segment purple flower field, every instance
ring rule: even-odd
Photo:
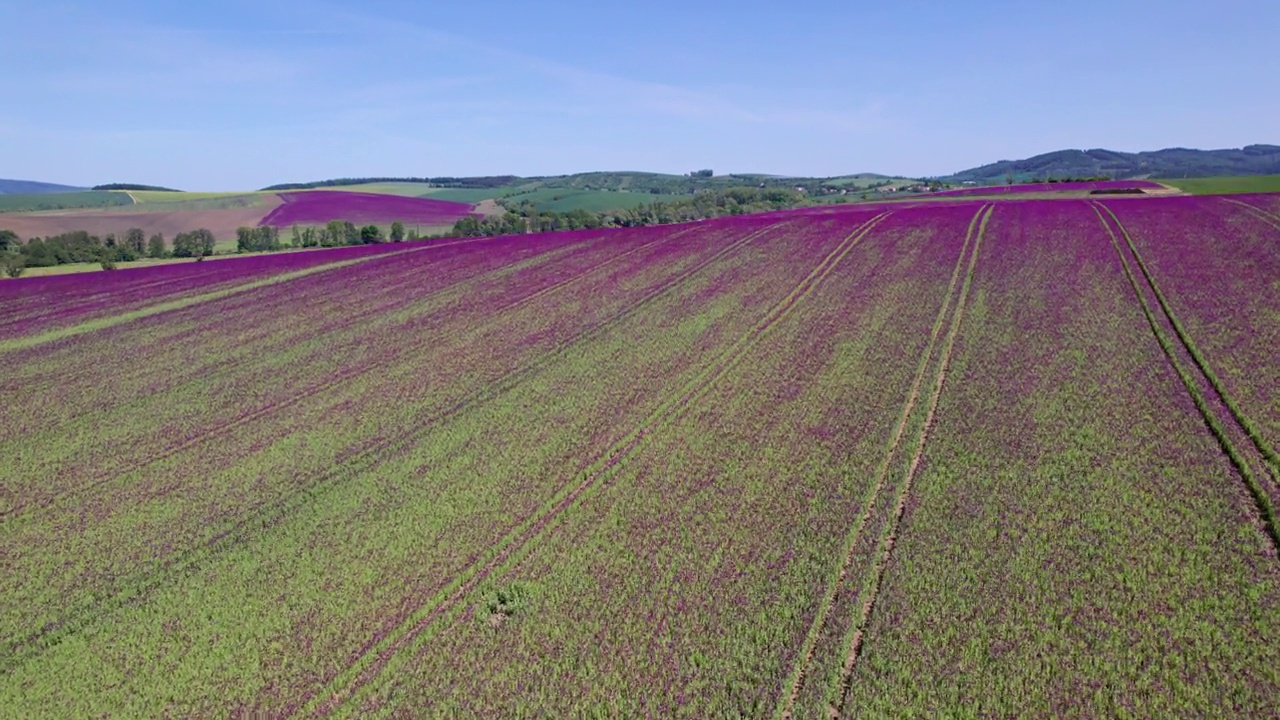
[[[6,422],[0,424],[0,706],[16,717],[893,717],[912,707],[943,717],[1270,717],[1280,694],[1280,538],[1277,534],[1280,422],[1276,345],[1280,342],[1280,207],[1270,195],[936,201],[835,206],[663,226],[338,248],[0,283],[0,356]],[[324,191],[285,202],[313,213],[278,223],[324,223]]]
[[[316,190],[312,191],[280,193],[282,203],[260,221],[258,225],[285,228],[294,225],[322,225],[331,220],[344,220],[359,224],[369,223],[386,224],[397,221],[410,225],[418,225],[434,227],[451,225],[457,220],[471,213],[471,206],[461,203],[426,198],[406,197],[387,194]]]

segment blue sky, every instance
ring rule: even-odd
[[[758,172],[805,175],[881,172],[913,176],[944,174],[987,162],[1071,147],[1141,150],[1172,146],[1233,147],[1256,142],[1280,143],[1280,55],[1274,47],[1280,4],[1269,0],[1006,2],[681,2],[607,3],[582,1],[426,3],[283,0],[269,2],[0,2],[0,176],[77,184],[144,182],[197,190],[254,188],[278,182],[367,175],[556,174],[591,170]]]

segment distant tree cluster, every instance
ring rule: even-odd
[[[281,249],[279,233],[277,228],[269,226],[252,228],[240,226],[237,230],[237,252],[270,251]]]
[[[581,209],[559,212],[539,210],[534,203],[526,200],[515,203],[508,200],[502,201],[507,212],[502,215],[479,218],[470,216],[457,220],[449,236],[489,236],[609,227],[634,227],[685,222],[721,216],[770,211],[798,206],[806,202],[805,194],[792,188],[780,187],[733,187],[724,189],[704,191],[685,199],[642,204],[634,208],[593,214]]]
[[[91,189],[95,191],[143,191],[166,192],[181,192],[183,191],[165,187],[140,184],[120,183],[112,183],[95,186]]]
[[[301,190],[378,183],[418,183],[436,187],[455,188],[484,189],[504,187],[520,179],[514,176],[491,176],[461,177],[443,176],[441,177],[373,177],[343,178],[301,183],[286,183],[273,185],[262,189],[264,191],[280,191]]]
[[[291,246],[304,248],[319,247],[333,247],[353,245],[382,243],[386,238],[378,225],[371,224],[360,227],[348,221],[333,220],[321,227],[304,227],[292,226],[291,231]],[[406,236],[404,224],[398,221],[391,225],[390,240],[397,242],[404,240]],[[280,249],[280,246],[261,249]],[[416,233],[412,233],[412,239],[416,239]]]
[[[116,263],[133,261],[141,258],[200,257],[213,254],[215,240],[211,230],[201,229],[175,236],[171,252],[167,246],[163,234],[157,233],[148,237],[142,228],[131,228],[122,237],[111,234],[100,236],[83,231],[74,231],[51,236],[32,238],[25,243],[12,231],[0,230],[0,268],[11,277],[18,277],[26,267],[47,267],[72,263],[101,263],[105,269],[114,267]]]

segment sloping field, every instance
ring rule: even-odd
[[[22,278],[0,287],[0,357],[8,421],[0,424],[0,670],[0,705],[20,718],[114,716],[380,717],[1269,717],[1280,694],[1280,576],[1274,363],[1266,344],[1278,335],[1280,223],[1268,196],[894,204],[728,218],[687,225],[356,248],[108,273],[70,282]]]
[[[1142,180],[1115,180],[1111,181],[1039,183],[1031,183],[965,188],[941,191],[931,194],[930,197],[957,197],[1030,194],[1035,193],[1072,192],[1104,190],[1141,189],[1157,189],[1162,187],[1159,183]]]
[[[25,194],[21,195],[0,195],[0,229],[7,227],[4,223],[9,217],[8,213],[17,213],[125,206],[134,204],[127,194],[99,191],[83,191],[81,192]]]
[[[0,229],[9,229],[26,239],[82,230],[101,237],[111,233],[122,237],[132,227],[142,228],[147,234],[162,233],[170,240],[178,233],[207,228],[219,239],[234,238],[238,227],[254,227],[279,204],[279,199],[270,195],[264,195],[253,202],[231,203],[220,200],[188,201],[197,205],[175,208],[167,204],[137,205],[110,210],[75,210],[19,214],[15,213],[0,214]],[[124,196],[123,192],[110,194]]]
[[[320,225],[332,220],[342,220],[360,224],[365,223],[388,224],[395,221],[428,226],[450,225],[471,211],[471,206],[462,203],[426,198],[407,197],[378,193],[365,193],[317,190],[280,193],[281,205],[260,220],[259,225],[283,228],[293,225]]]

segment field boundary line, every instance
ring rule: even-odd
[[[145,458],[122,473],[100,474],[89,483],[56,495],[39,504],[38,508],[48,508],[64,498],[79,496],[129,474],[163,461],[193,447],[197,447],[236,429],[274,415],[299,403],[318,396],[347,382],[364,376],[401,360],[403,353],[393,357],[389,356],[364,365],[337,372],[277,402],[268,404],[248,413],[211,427],[185,440],[170,446]],[[624,257],[692,232],[692,228],[648,242],[600,262],[581,272],[496,309],[493,316],[477,327],[469,327],[429,338],[406,349],[406,353],[412,352],[415,348],[453,338],[463,332],[481,332],[498,324],[498,316],[503,315],[547,294],[571,285]],[[482,281],[493,273],[489,272],[442,287],[418,300],[425,301]],[[30,506],[29,501],[0,513],[0,525],[6,524]],[[444,310],[438,309],[425,313],[423,317],[435,316]],[[339,329],[355,324],[359,321],[358,317],[341,325]],[[401,327],[409,325],[412,321],[407,320],[395,325]]]
[[[452,242],[428,244],[422,247],[410,248],[329,263],[300,270],[282,273],[221,290],[166,302],[116,315],[106,317],[33,335],[0,341],[0,355],[22,350],[124,324],[156,315],[186,308],[308,276],[340,269],[376,260],[419,253],[441,248],[490,240],[493,238],[476,238]]]
[[[1221,418],[1210,406],[1201,389],[1177,356],[1174,344],[1160,324],[1150,302],[1140,287],[1140,283],[1121,247],[1120,241],[1096,203],[1092,203],[1095,212],[1110,238],[1131,287],[1138,299],[1143,313],[1151,330],[1168,361],[1179,377],[1204,421],[1230,461],[1240,475],[1253,498],[1263,526],[1263,532],[1271,541],[1275,550],[1280,551],[1280,524],[1277,519],[1275,506],[1266,488],[1232,441]],[[1183,345],[1183,351],[1190,355],[1189,349]]]
[[[996,207],[992,203],[982,217],[969,258],[965,277],[941,354],[928,407],[920,429],[912,459],[907,467],[902,487],[897,496],[892,514],[878,545],[879,555],[872,573],[870,587],[864,586],[859,595],[869,592],[863,602],[858,620],[851,629],[852,635],[847,644],[847,651],[836,691],[836,704],[832,709],[831,717],[838,718],[843,713],[856,667],[864,646],[865,634],[879,598],[898,537],[899,531],[916,474],[923,459],[923,454],[933,426],[961,325],[964,318],[986,229]]]
[[[1269,466],[1274,480],[1280,483],[1280,454],[1266,442],[1252,421],[1229,393],[1220,379],[1178,318],[1124,225],[1110,208],[1101,203],[1095,203],[1109,215],[1122,235],[1142,274],[1157,300],[1159,307],[1195,365],[1204,376],[1238,425],[1253,444]]]
[[[932,327],[929,340],[920,357],[915,375],[881,463],[877,469],[872,485],[865,497],[865,510],[845,538],[843,546],[843,561],[836,576],[828,585],[801,649],[796,663],[783,686],[782,702],[773,715],[780,720],[791,720],[801,686],[808,674],[821,630],[825,627],[836,596],[852,561],[857,539],[868,522],[888,474],[888,469],[905,433],[909,418],[916,402],[938,339],[950,311],[966,256],[979,218],[989,205],[985,204],[974,214],[967,231],[948,286]]]
[[[209,559],[252,536],[254,532],[272,527],[276,522],[331,489],[340,478],[369,471],[378,466],[388,455],[409,445],[428,429],[478,404],[502,395],[551,364],[570,349],[605,332],[618,323],[631,317],[715,263],[769,232],[789,223],[784,219],[742,236],[701,261],[671,277],[607,319],[583,330],[556,347],[536,356],[527,363],[497,378],[488,385],[461,397],[454,403],[437,409],[431,416],[391,436],[373,441],[342,458],[333,465],[295,483],[295,490],[227,521],[206,540],[180,553],[151,571],[139,571],[133,581],[124,583],[104,601],[85,603],[72,610],[57,623],[8,642],[8,653],[0,652],[0,673],[69,635],[91,625],[96,617],[139,599],[162,585],[175,575],[195,573]],[[448,582],[438,585],[437,595],[447,589]]]
[[[1224,197],[1225,201],[1247,209],[1253,213],[1258,218],[1275,229],[1280,230],[1280,215],[1247,202],[1242,201],[1234,198]]]
[[[401,651],[429,641],[431,636],[422,639],[422,634],[444,615],[452,611],[484,580],[518,559],[517,555],[537,539],[556,518],[605,481],[635,453],[645,440],[726,374],[747,351],[823,281],[843,257],[893,211],[884,211],[860,224],[830,252],[785,296],[769,308],[756,323],[702,371],[686,382],[675,395],[649,413],[634,430],[607,449],[575,476],[583,478],[577,485],[564,484],[537,510],[495,543],[485,562],[477,561],[454,578],[447,588],[408,616],[391,637],[390,633],[342,672],[324,689],[302,704],[299,714],[319,717],[328,716],[362,693],[396,657],[404,657]]]

